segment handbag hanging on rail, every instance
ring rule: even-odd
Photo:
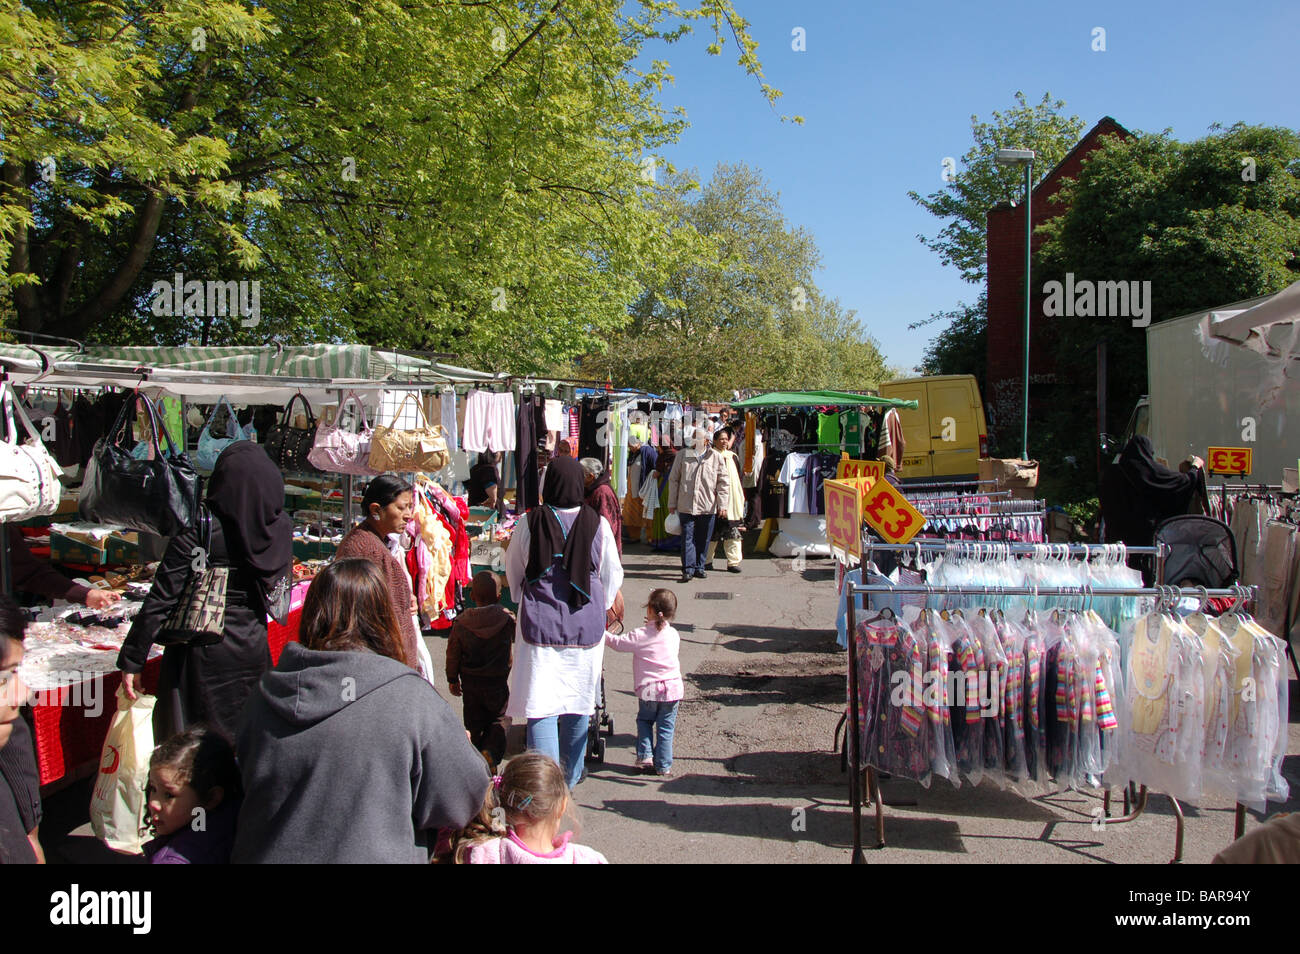
[[[362,476],[372,476],[382,473],[371,468],[368,462],[372,452],[373,431],[367,420],[364,406],[355,392],[349,391],[340,403],[333,423],[320,426],[316,431],[315,442],[308,455],[308,459],[312,465],[324,472]],[[344,409],[350,402],[354,403],[357,409],[357,428],[355,432],[344,429],[341,425]]]
[[[264,447],[267,453],[282,471],[302,473],[319,473],[318,469],[310,463],[309,456],[314,444],[317,431],[317,421],[309,403],[300,392],[294,395],[287,404],[278,423],[269,430]],[[307,428],[293,427],[293,406],[298,399],[302,401],[308,420]]]
[[[36,429],[20,403],[16,400],[9,381],[0,382],[0,395],[6,427],[5,439],[0,442],[0,522],[20,521],[51,514],[57,509],[61,493],[61,486],[58,479],[60,468],[43,444]],[[26,433],[26,440],[21,442],[14,412]]]
[[[448,447],[444,428],[440,425],[430,425],[421,404],[409,391],[397,408],[390,425],[377,427],[373,435],[369,465],[376,472],[420,472],[431,473],[441,470],[448,463]],[[414,401],[420,425],[413,429],[403,430],[396,427],[407,401]]]
[[[192,525],[198,509],[198,475],[188,457],[177,449],[169,430],[163,427],[154,404],[146,395],[137,392],[123,406],[113,426],[95,445],[81,490],[79,509],[81,518],[88,521],[116,525],[169,537]],[[148,417],[154,459],[135,459],[123,442],[129,429],[127,419],[133,404],[143,404]],[[169,454],[164,455],[158,439],[160,433],[166,437]]]
[[[223,394],[211,411],[199,435],[195,452],[195,465],[200,472],[209,474],[214,470],[217,459],[226,448],[237,441],[250,440],[253,430],[251,422],[247,430],[240,425],[234,409]],[[218,413],[224,407],[227,414],[225,426],[226,437],[215,437],[212,432]]]
[[[223,639],[227,591],[230,567],[210,565],[212,550],[212,515],[206,506],[202,508],[203,548],[191,564],[190,575],[175,604],[153,642],[163,646],[179,645],[206,646],[218,643]]]

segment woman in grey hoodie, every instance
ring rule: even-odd
[[[307,595],[301,620],[301,644],[289,643],[275,669],[265,675],[246,707],[236,746],[245,792],[232,859],[236,863],[426,863],[438,828],[462,828],[478,812],[489,778],[483,758],[472,748],[451,708],[405,659],[403,640],[383,576],[368,560],[337,561],[316,577]]]

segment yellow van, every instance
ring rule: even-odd
[[[975,479],[978,474],[978,459],[988,455],[988,429],[976,379],[970,375],[946,375],[895,380],[881,385],[879,391],[882,397],[918,401],[917,410],[899,410],[905,441],[903,463],[899,476],[901,480]]]

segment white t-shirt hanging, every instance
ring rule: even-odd
[[[779,476],[778,481],[786,486],[788,498],[787,503],[789,513],[812,513],[808,500],[808,489],[809,469],[812,465],[813,455],[793,452],[788,454],[783,463]]]

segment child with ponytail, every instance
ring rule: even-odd
[[[559,832],[573,807],[561,768],[548,756],[535,752],[528,752],[509,760],[501,775],[494,776],[488,788],[481,813],[456,839],[454,853],[456,863],[481,864],[607,864],[605,857],[592,849],[572,842],[573,831]]]

